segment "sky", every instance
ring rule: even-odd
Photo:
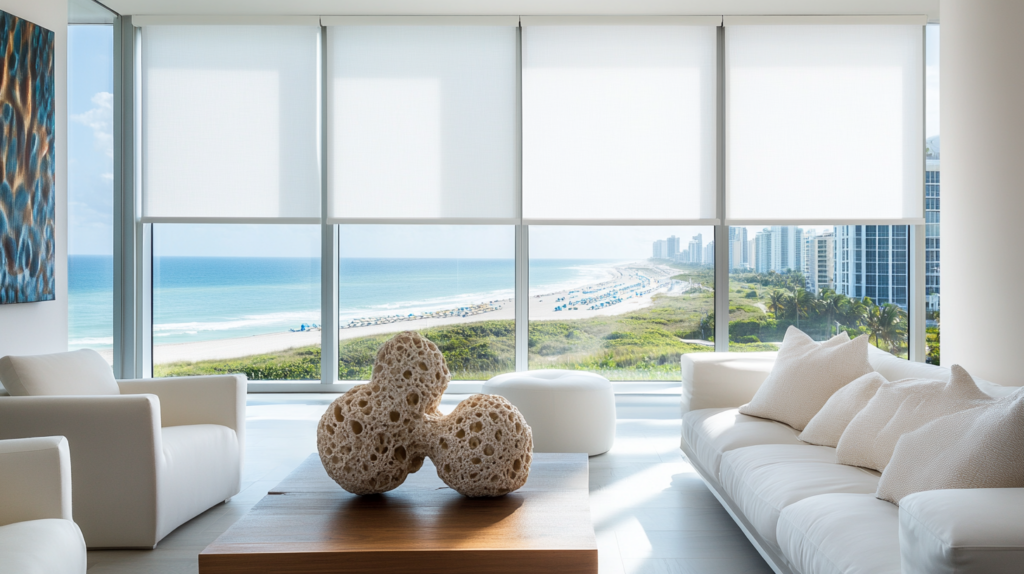
[[[113,88],[113,30],[111,26],[69,26],[68,70],[69,78],[69,186],[69,254],[112,254]],[[513,258],[515,246],[513,226],[414,226],[352,225],[340,227],[340,252],[343,257]],[[209,256],[317,257],[320,251],[320,227],[315,225],[205,225],[157,224],[154,235],[155,256]],[[712,228],[658,227],[590,227],[534,226],[530,228],[530,257],[566,259],[639,259],[651,256],[653,241],[673,235],[683,238],[686,245],[694,234],[702,233],[704,245],[713,238]],[[939,26],[928,25],[926,36],[926,137],[939,134]],[[763,226],[748,227],[748,238],[752,238]]]

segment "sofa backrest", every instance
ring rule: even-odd
[[[896,357],[873,346],[869,346],[869,361],[876,370],[889,381],[911,378],[931,379],[944,381],[950,378],[949,368],[940,366],[910,361]],[[999,398],[1010,395],[1019,388],[1000,385],[986,380],[974,377],[974,381],[983,392],[995,398]],[[969,366],[963,366],[970,373]]]
[[[6,356],[0,359],[0,381],[11,396],[78,395],[120,395],[119,389],[110,367],[97,352],[87,349],[77,351],[33,356]]]

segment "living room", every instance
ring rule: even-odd
[[[416,391],[422,433],[440,433],[482,394],[500,395],[531,430],[532,454],[509,456],[527,468],[502,471],[515,491],[489,500],[509,515],[472,536],[447,535],[448,550],[475,539],[480,559],[461,554],[465,571],[741,572],[1006,571],[1024,541],[1011,519],[1024,483],[1019,455],[1001,455],[1017,437],[973,424],[978,460],[944,465],[908,453],[919,426],[985,409],[990,422],[1018,388],[1006,326],[1017,278],[1009,235],[1020,207],[1011,191],[1022,79],[1013,64],[1024,47],[1010,24],[1022,8],[996,0],[572,2],[386,2],[330,1],[8,0],[3,3],[9,83],[5,85],[5,189],[0,188],[0,358],[0,380],[0,440],[29,440],[48,457],[52,518],[68,517],[69,554],[93,571],[219,571],[215,565],[272,504],[315,473],[329,501],[366,493],[341,476],[338,407],[384,384],[389,348],[437,350],[442,390]],[[523,563],[488,528],[533,522],[529,497],[558,472],[578,477],[554,489],[577,505],[549,524],[565,538],[521,543],[545,553]],[[435,487],[478,493],[444,469],[451,453],[390,446],[411,472],[390,488],[380,474],[368,484],[394,505]],[[882,457],[857,458],[851,437],[875,408],[898,433]],[[941,381],[966,399],[947,409],[943,394],[914,386],[890,412],[882,396],[909,380]],[[324,571],[403,571],[388,560],[361,563],[363,547]],[[286,552],[249,555],[269,571],[301,571]],[[390,552],[429,571],[445,552],[410,559],[411,545]],[[30,476],[5,461],[0,472],[10,484],[34,484]],[[412,517],[397,538],[428,538],[422,517]],[[945,512],[950,523],[906,524],[912,513]],[[990,499],[928,498],[962,488]],[[929,473],[934,485],[900,490],[920,477],[901,466]],[[845,528],[814,513],[822,509],[860,525]],[[914,403],[927,419],[894,423]],[[352,526],[359,512],[340,512],[334,518]],[[824,418],[844,423],[821,438]],[[455,514],[471,507],[435,500]],[[826,497],[855,496],[849,508]]]

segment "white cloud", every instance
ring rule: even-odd
[[[85,113],[71,116],[72,120],[78,122],[91,128],[98,146],[108,158],[113,159],[113,94],[108,92],[98,92],[90,99],[95,106]]]

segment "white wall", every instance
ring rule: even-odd
[[[67,20],[67,0],[0,0],[0,9],[55,32],[56,112],[56,246],[55,268],[56,290],[55,301],[20,304],[0,305],[0,356],[11,354],[33,354],[63,351],[67,349],[68,319],[67,288],[67,90],[66,86]]]
[[[1019,0],[942,0],[941,67],[942,176],[941,346],[943,366],[958,363],[974,375],[1006,385],[1024,385],[1024,360],[1021,349],[1024,309],[1021,302],[1024,289],[1024,258],[1020,257],[1024,228],[1024,81],[1024,33],[1020,30],[1024,17],[1024,3]]]

